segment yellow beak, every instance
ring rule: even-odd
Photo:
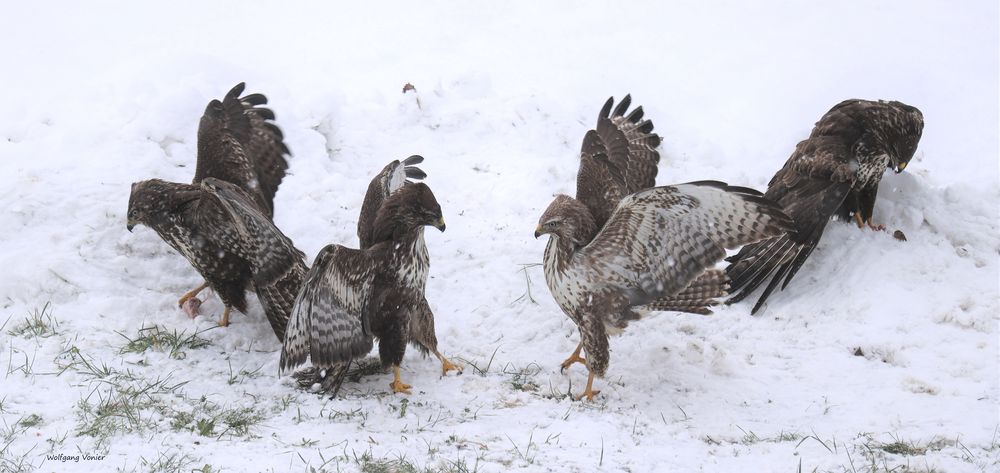
[[[435,225],[436,228],[443,232],[445,231],[446,227],[445,220],[444,222],[443,215]]]

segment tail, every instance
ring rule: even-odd
[[[710,307],[720,304],[719,298],[727,295],[730,281],[725,271],[716,269],[706,271],[693,281],[683,290],[675,295],[659,299],[645,306],[646,309],[654,311],[670,311],[683,312],[704,315],[712,314]]]

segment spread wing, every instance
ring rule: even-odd
[[[625,114],[632,101],[628,94],[612,111],[613,97],[608,99],[599,114],[596,129],[588,131],[584,138],[581,153],[581,161],[577,179],[577,199],[587,206],[593,216],[599,229],[604,224],[622,198],[637,191],[654,186],[660,154],[655,150],[662,140],[653,131],[653,124],[649,119],[643,120],[643,110],[641,106]]]
[[[708,269],[724,258],[726,249],[779,235],[789,228],[790,222],[777,205],[764,199],[759,192],[714,181],[700,181],[680,185],[657,187],[638,192],[623,199],[604,227],[589,245],[580,250],[578,262],[587,271],[600,275],[592,279],[605,281],[624,292],[632,306],[644,305],[677,294]]]
[[[427,174],[414,165],[423,162],[424,158],[418,155],[413,155],[402,161],[395,160],[385,166],[381,172],[372,179],[366,194],[359,217],[357,233],[360,241],[360,248],[365,249],[370,247],[373,243],[373,231],[377,213],[383,202],[391,194],[401,188],[411,179],[421,180],[425,178]]]
[[[328,245],[319,253],[298,294],[292,312],[280,359],[279,370],[283,373],[310,360],[313,365],[320,369],[331,368],[342,365],[369,352],[374,344],[369,326],[367,310],[372,296],[377,263],[369,251],[351,249],[338,245]]]
[[[261,94],[251,94],[241,98],[245,85],[241,82],[228,92],[222,101],[212,100],[208,105],[201,119],[198,132],[198,154],[195,176],[193,182],[197,184],[206,178],[212,177],[234,183],[250,194],[269,217],[273,215],[273,198],[288,166],[285,156],[290,154],[281,132],[273,122],[274,114],[271,110],[260,106],[267,103],[266,97]]]
[[[249,262],[254,286],[271,326],[279,340],[284,340],[286,325],[294,299],[306,271],[304,256],[259,208],[250,196],[236,185],[213,178],[206,178],[201,185],[203,192],[198,218],[204,236],[219,247],[232,252]]]
[[[857,176],[859,164],[848,144],[837,136],[822,136],[800,142],[786,164],[772,179],[765,197],[778,203],[794,222],[791,233],[745,246],[738,254],[726,259],[731,263],[727,268],[734,296],[726,303],[735,303],[747,297],[771,275],[771,280],[751,311],[755,314],[783,278],[782,288],[786,286],[817,245],[827,224],[846,198]]]

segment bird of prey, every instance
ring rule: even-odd
[[[571,356],[562,363],[563,370],[576,362],[584,363],[589,371],[587,386],[579,398],[593,399],[598,392],[593,389],[594,376],[604,377],[609,363],[608,335],[622,331],[630,321],[638,319],[650,311],[672,310],[705,314],[725,292],[728,281],[724,272],[713,267],[724,258],[726,249],[781,234],[790,223],[777,206],[761,198],[759,192],[714,181],[702,181],[654,188],[660,139],[640,107],[627,114],[631,100],[628,95],[616,107],[611,97],[600,111],[597,127],[584,136],[575,198],[559,194],[544,212],[534,235],[550,234],[543,263],[547,286],[561,309],[578,327],[582,340]]]
[[[359,218],[358,233],[361,249],[350,249],[333,243],[320,251],[295,300],[279,364],[282,374],[309,361],[313,366],[296,374],[301,385],[320,381],[323,389],[336,394],[352,360],[364,356],[372,349],[374,339],[378,339],[379,357],[384,367],[393,367],[394,380],[389,387],[396,393],[410,393],[411,386],[400,380],[400,367],[407,343],[412,343],[425,353],[433,352],[442,363],[442,374],[459,369],[437,351],[433,315],[424,296],[430,261],[423,236],[424,226],[433,226],[444,232],[445,226],[440,207],[430,188],[425,183],[414,183],[406,178],[423,179],[426,174],[414,165],[424,158],[413,156],[402,162],[393,160],[371,181]]]
[[[783,290],[817,245],[831,216],[846,220],[853,218],[859,228],[885,229],[882,225],[873,224],[872,215],[880,180],[888,168],[901,173],[915,153],[923,128],[923,115],[917,108],[897,101],[875,101],[852,99],[837,104],[817,122],[809,137],[799,143],[783,167],[773,176],[764,197],[780,204],[786,214],[794,220],[794,230],[788,234],[746,246],[737,254],[727,259],[730,263],[727,269],[734,295],[727,303],[738,302],[753,293],[769,276],[774,275],[750,312],[754,315],[780,283]]]
[[[235,233],[215,202],[202,202],[205,193],[200,184],[209,177],[238,186],[256,211],[268,221],[273,217],[273,199],[288,166],[285,156],[290,154],[279,129],[273,124],[274,114],[270,109],[262,107],[268,101],[262,94],[251,94],[241,97],[245,85],[241,83],[231,89],[221,101],[212,99],[199,122],[196,171],[192,184],[171,183],[156,179],[132,183],[128,210],[128,231],[140,224],[150,227],[166,242],[185,257],[204,278],[205,283],[182,296],[178,304],[183,306],[205,288],[210,287],[219,295],[226,307],[219,325],[228,325],[231,308],[246,312],[245,291],[249,288],[256,289],[266,309],[268,302],[254,279],[252,262],[233,251]],[[270,320],[278,338],[283,338],[286,316]],[[278,315],[268,312],[269,318]]]

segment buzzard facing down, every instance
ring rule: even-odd
[[[641,106],[626,115],[631,100],[628,95],[612,112],[613,98],[607,101],[600,113],[596,130],[589,131],[584,138],[575,198],[559,194],[541,216],[535,235],[550,234],[544,255],[545,280],[561,310],[579,327],[582,342],[562,366],[564,370],[575,362],[586,363],[589,373],[586,389],[579,397],[591,400],[599,392],[592,389],[594,377],[605,375],[609,362],[608,334],[618,332],[650,311],[665,310],[706,313],[726,291],[725,273],[711,268],[725,257],[725,249],[779,235],[791,224],[781,211],[755,191],[709,180],[654,188],[659,155],[655,150],[660,141],[649,120],[644,120]],[[579,356],[582,348],[586,353],[586,359]]]
[[[261,106],[268,102],[262,94],[250,94],[240,98],[245,86],[240,82],[221,100],[212,100],[206,108],[199,125],[196,170],[192,184],[172,183],[156,179],[133,183],[128,208],[128,230],[139,224],[149,226],[165,241],[186,258],[205,280],[204,284],[185,294],[178,302],[182,306],[206,287],[211,287],[221,298],[226,307],[219,325],[228,325],[231,308],[246,312],[245,290],[252,288],[257,292],[277,336],[282,340],[288,311],[282,315],[276,307],[282,305],[268,293],[271,286],[258,280],[253,261],[233,250],[241,238],[217,198],[206,198],[208,192],[201,184],[210,178],[229,183],[238,188],[250,209],[268,222],[273,214],[273,199],[287,168],[285,156],[289,154],[281,132],[272,122],[274,115],[272,111]]]
[[[364,356],[372,349],[374,339],[378,339],[379,356],[384,366],[393,368],[394,380],[389,386],[394,392],[409,393],[411,387],[400,379],[400,368],[407,342],[417,345],[424,353],[433,352],[442,363],[442,374],[461,369],[444,358],[437,349],[433,317],[424,295],[429,267],[429,258],[423,235],[424,226],[433,226],[444,232],[445,226],[439,205],[427,184],[410,182],[406,178],[421,179],[427,175],[411,164],[421,163],[424,158],[413,156],[402,162],[392,161],[371,181],[359,219],[358,232],[361,248],[357,250],[330,244],[319,252],[295,301],[279,364],[282,373],[310,361],[313,367],[296,374],[301,384],[322,383],[323,389],[336,394],[352,360]]]
[[[735,295],[728,303],[738,302],[748,296],[773,273],[771,280],[750,312],[755,314],[780,282],[783,290],[817,245],[831,216],[846,220],[853,218],[858,226],[882,230],[884,226],[872,224],[872,214],[880,181],[887,168],[902,173],[915,152],[923,130],[923,116],[917,108],[895,101],[874,101],[851,99],[836,105],[817,122],[808,139],[800,142],[782,168],[771,179],[765,197],[780,204],[786,214],[794,220],[794,230],[788,234],[750,245],[726,260],[732,263],[726,268]]]

